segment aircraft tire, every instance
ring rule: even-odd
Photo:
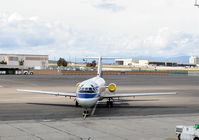
[[[111,101],[107,101],[107,107],[111,108],[112,106],[113,108],[113,102]]]
[[[79,107],[79,103],[76,101],[75,106],[78,107]]]
[[[180,136],[182,135],[180,133],[178,136],[178,140],[181,140]]]
[[[111,109],[113,106],[113,101],[111,101],[110,103]]]

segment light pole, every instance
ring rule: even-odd
[[[197,1],[198,0],[195,0],[195,2],[194,6],[197,6],[199,9],[199,5]]]

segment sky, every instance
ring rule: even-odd
[[[127,57],[151,56],[154,57],[166,57],[189,56],[194,55],[199,56],[199,8],[194,7],[195,0],[13,0],[0,0],[0,53],[16,53],[39,54],[48,54],[50,58],[69,57],[100,56]]]

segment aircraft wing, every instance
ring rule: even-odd
[[[76,97],[76,93],[71,93],[59,92],[45,91],[33,90],[29,90],[17,89],[17,91],[22,92],[36,93],[42,94],[46,94],[60,96],[65,96]]]
[[[109,98],[124,97],[129,97],[142,96],[146,96],[161,95],[172,95],[177,93],[175,92],[155,92],[153,93],[128,93],[114,94],[102,94],[100,95],[104,98]]]

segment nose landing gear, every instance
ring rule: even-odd
[[[94,106],[93,108],[89,108],[92,109],[90,111],[87,108],[84,110],[82,114],[84,118],[85,119],[87,116],[93,116],[95,112],[98,102]],[[90,112],[91,111],[91,112]]]
[[[90,116],[90,114],[88,110],[87,109],[83,111],[82,115],[84,119],[88,116]]]

